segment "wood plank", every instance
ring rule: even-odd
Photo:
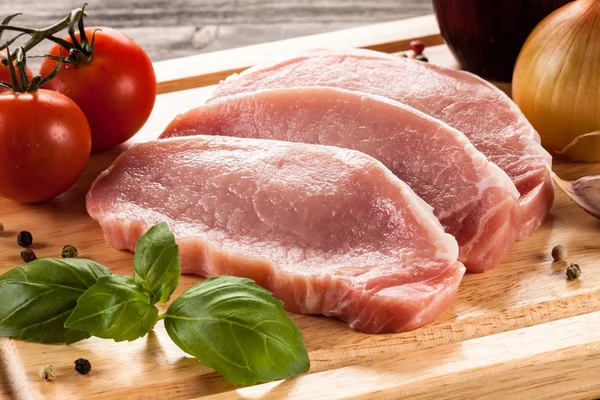
[[[284,54],[291,52],[295,53],[305,50],[323,47],[337,47],[346,46],[367,48],[390,53],[406,50],[410,41],[415,37],[415,31],[427,46],[441,45],[443,41],[440,35],[437,23],[433,15],[391,22],[321,34],[228,50],[160,62],[155,64],[155,69],[157,76],[159,93],[165,93],[214,84],[234,73],[239,72],[257,63],[280,57]]]
[[[301,400],[370,399],[400,398],[423,399],[503,399],[568,399],[597,398],[600,394],[600,380],[597,375],[600,365],[600,331],[594,327],[600,326],[600,313],[597,312],[541,325],[436,348],[434,358],[431,351],[418,351],[388,358],[381,361],[361,364],[324,372],[237,390],[203,398],[207,400],[234,399],[265,399],[272,398]]]
[[[28,379],[21,359],[17,349],[14,343],[10,338],[0,337],[0,374],[6,383],[0,387],[0,399],[12,397],[15,400],[25,400],[30,398],[32,394],[38,394],[32,389]]]
[[[432,14],[431,2],[419,0],[379,0],[375,2],[368,0],[333,0],[317,1],[295,0],[179,0],[172,1],[164,0],[145,0],[141,2],[124,2],[116,1],[90,2],[88,8],[90,12],[90,21],[94,24],[121,26],[149,26],[153,24],[165,26],[251,23],[256,24],[267,24],[287,22],[357,22],[368,23],[404,19],[414,16]],[[15,12],[27,12],[21,19],[29,24],[46,25],[65,16],[70,10],[83,4],[77,0],[58,0],[51,2],[43,0],[1,0],[2,12],[8,14]]]
[[[143,47],[154,62],[162,60],[227,49],[325,32],[329,32],[358,26],[431,14],[432,10],[431,2],[418,0],[385,0],[374,2],[367,0],[330,0],[317,2],[301,0],[179,0],[175,2],[163,0],[145,0],[139,3],[107,1],[101,2],[91,2],[88,8],[90,15],[87,20],[88,26],[110,26],[118,29],[129,35]],[[0,8],[4,16],[18,12],[25,13],[18,20],[21,25],[41,27],[50,25],[61,19],[73,8],[80,7],[82,3],[77,0],[57,0],[50,3],[43,0],[0,0]],[[44,54],[52,46],[49,42],[40,44],[34,54]],[[31,59],[30,64],[34,70],[39,69],[40,59]]]
[[[466,275],[455,304],[432,325],[410,332],[394,335],[366,335],[351,330],[342,322],[321,317],[292,315],[304,334],[312,365],[311,372],[321,372],[361,362],[380,360],[407,352],[525,327],[593,311],[600,311],[600,269],[597,234],[600,223],[582,211],[560,192],[548,219],[533,237],[517,244],[508,257],[496,270],[480,275]],[[160,322],[153,336],[128,345],[97,339],[91,339],[73,346],[46,346],[17,342],[30,380],[36,388],[46,395],[59,393],[66,398],[76,398],[82,392],[103,397],[159,394],[164,397],[179,398],[213,394],[231,388],[223,379],[204,366],[188,358],[171,344]],[[132,254],[112,250],[104,243],[100,229],[85,213],[83,198],[93,178],[111,162],[119,151],[95,157],[81,182],[62,199],[41,207],[28,207],[25,216],[21,206],[5,202],[0,204],[8,236],[14,236],[19,229],[35,227],[34,235],[44,242],[35,249],[39,256],[54,256],[66,242],[77,245],[83,256],[98,260],[117,272],[131,274]],[[136,140],[143,141],[156,137],[175,114],[200,104],[211,94],[213,86],[159,96],[155,113]],[[568,246],[572,260],[582,265],[583,274],[579,282],[567,282],[564,277],[564,264],[551,262],[550,249],[559,242]],[[80,357],[90,358],[100,379],[83,379],[72,372],[72,361]],[[50,385],[39,381],[37,370],[46,362],[59,366],[60,379]],[[17,245],[11,240],[0,242],[1,254],[5,255],[2,264],[14,266],[19,264]],[[451,64],[448,52],[440,48],[430,52],[435,62]],[[572,176],[580,172],[580,166],[565,164],[556,169],[561,176]],[[197,281],[197,277],[185,276],[177,294]],[[586,165],[587,171],[600,171],[600,165]],[[68,226],[60,222],[64,217],[70,218]]]

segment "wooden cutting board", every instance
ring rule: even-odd
[[[43,345],[0,339],[0,398],[186,399],[204,396],[211,398],[291,398],[295,399],[366,398],[599,398],[600,392],[600,223],[571,202],[562,192],[557,192],[555,204],[543,225],[533,236],[517,244],[503,263],[490,273],[465,276],[454,304],[432,325],[402,334],[368,335],[350,330],[344,322],[317,316],[291,315],[303,333],[311,360],[311,372],[293,379],[245,388],[234,387],[212,370],[184,354],[168,338],[161,321],[150,335],[129,344],[92,338],[73,345]],[[290,51],[329,46],[366,47],[391,53],[406,50],[411,39],[420,38],[429,46],[425,52],[432,63],[457,68],[456,62],[443,44],[434,17],[429,16],[156,63],[160,93],[154,111],[146,126],[131,142],[154,139],[175,115],[203,103],[219,80],[236,71]],[[131,275],[132,254],[113,250],[104,243],[99,226],[86,214],[84,197],[92,181],[127,145],[113,151],[93,155],[84,176],[68,193],[45,205],[25,206],[0,199],[0,221],[6,228],[0,236],[0,274],[21,264],[15,236],[22,230],[30,230],[35,238],[33,248],[39,257],[58,257],[63,244],[73,244],[80,250],[80,256],[93,259],[120,273]],[[565,262],[553,263],[549,252],[557,243],[568,246],[571,261],[580,264],[583,274],[578,281],[565,280]],[[572,179],[588,174],[600,173],[600,164],[573,164],[556,162],[554,169],[561,178]],[[91,374],[82,377],[74,371],[73,361],[81,357],[89,359],[93,366]],[[55,381],[41,381],[37,372],[43,364],[53,364],[58,372]],[[184,276],[176,295],[198,281],[198,277]]]

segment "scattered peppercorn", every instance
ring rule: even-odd
[[[406,58],[408,58],[408,55],[406,53],[402,53],[401,56],[401,57]]]
[[[78,252],[76,248],[74,246],[70,245],[65,245],[67,246],[64,246],[61,252],[62,259],[63,258],[75,258],[78,256]]]
[[[566,271],[566,276],[568,280],[573,280],[578,279],[581,274],[581,270],[578,264],[571,263],[567,268]]]
[[[0,224],[0,232],[1,234],[4,230],[4,226],[1,222]]]
[[[55,376],[55,370],[53,366],[51,365],[45,365],[40,368],[39,372],[39,376],[43,379],[47,381],[53,380]]]
[[[410,47],[416,55],[418,55],[422,54],[425,48],[425,47],[424,43],[420,40],[412,40],[410,43]]]
[[[551,254],[554,260],[557,261],[562,261],[566,259],[568,255],[568,252],[566,247],[562,245],[558,245],[554,247],[553,248]]]
[[[32,262],[33,261],[37,259],[37,257],[35,253],[30,249],[26,249],[22,251],[21,252],[21,259],[26,263]]]
[[[428,62],[428,60],[424,55],[420,54],[419,54],[415,56],[415,59],[419,61],[426,62]]]
[[[17,242],[19,246],[24,247],[28,247],[32,245],[33,239],[31,233],[27,231],[23,231],[21,232],[20,232],[17,238]]]
[[[82,358],[78,358],[74,363],[75,363],[75,370],[80,374],[84,375],[90,372],[91,368],[91,363],[87,360]]]

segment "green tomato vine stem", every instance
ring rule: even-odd
[[[44,40],[49,40],[59,45],[66,50],[73,59],[67,61],[89,61],[92,48],[84,34],[83,17],[87,16],[85,9],[86,3],[83,7],[72,10],[65,18],[55,24],[45,28],[39,29],[10,25],[11,20],[21,14],[14,14],[5,18],[0,27],[0,40],[4,31],[9,31],[20,32],[20,34],[10,40],[6,43],[0,46],[0,51],[7,49],[17,38],[27,34],[32,37],[22,46],[23,51],[26,53]],[[73,43],[67,41],[53,35],[67,28],[69,35],[72,39]],[[2,63],[8,66],[8,58],[17,59],[17,54],[15,50],[10,56],[3,59]],[[81,38],[80,42],[77,41],[75,35],[75,24],[79,27]]]

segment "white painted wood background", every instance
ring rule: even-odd
[[[103,25],[117,28],[124,31],[142,45],[154,61],[213,51],[375,23],[424,15],[432,13],[431,0],[129,0],[88,0],[87,26]],[[24,13],[15,22],[29,26],[42,27],[59,20],[72,9],[82,5],[84,1],[68,0],[0,0],[0,13],[2,17],[17,12]],[[43,53],[50,45],[36,49],[36,54]],[[33,59],[30,64],[35,67],[40,61]]]

